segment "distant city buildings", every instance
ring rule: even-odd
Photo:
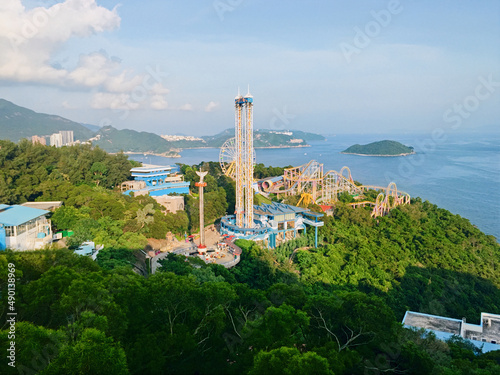
[[[287,135],[289,136],[293,136],[293,132],[287,131],[271,131],[268,133],[278,134]]]
[[[46,138],[44,136],[40,137],[35,135],[31,137],[32,144],[37,144],[46,145]]]
[[[55,133],[51,135],[50,136],[50,146],[54,146],[58,148],[59,147],[72,145],[75,143],[74,140],[74,135],[73,131],[67,130],[69,131],[60,131],[59,133]],[[35,136],[32,137],[32,142],[35,143],[34,138],[37,139],[41,137]]]
[[[205,141],[201,138],[198,138],[193,136],[189,136],[171,135],[161,135],[162,138],[168,141],[179,141],[183,140],[188,141]]]

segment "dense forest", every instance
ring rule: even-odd
[[[0,202],[14,204],[29,200],[62,200],[65,204],[51,216],[55,229],[74,229],[74,244],[88,237],[106,245],[95,262],[63,248],[24,252],[7,251],[0,253],[0,291],[2,295],[0,349],[5,354],[10,345],[6,302],[8,273],[15,267],[16,301],[16,369],[6,365],[6,355],[1,359],[2,374],[330,374],[500,374],[500,350],[481,355],[471,344],[457,337],[447,342],[438,341],[434,335],[403,328],[400,322],[407,309],[477,322],[481,311],[496,313],[500,311],[500,247],[494,237],[484,235],[467,220],[416,197],[410,205],[395,208],[388,216],[372,220],[369,210],[339,203],[320,231],[320,247],[314,248],[311,236],[304,236],[269,251],[248,240],[236,242],[243,250],[241,263],[231,269],[170,254],[154,276],[135,273],[133,250],[142,248],[148,238],[163,238],[166,232],[197,231],[196,169],[209,170],[205,199],[210,202],[208,223],[234,208],[234,184],[220,173],[217,162],[181,167],[187,181],[192,182],[192,195],[185,197],[186,212],[166,215],[151,197],[125,197],[115,188],[125,179],[132,164],[125,155],[108,155],[97,148],[75,146],[58,149],[22,142],[18,145],[0,141]],[[281,169],[261,166],[255,168],[261,178],[279,174]]]

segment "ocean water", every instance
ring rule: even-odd
[[[311,142],[311,147],[283,149],[256,149],[256,161],[267,166],[298,166],[314,160],[324,164],[324,171],[333,170],[339,171],[344,166],[348,166],[354,179],[368,185],[386,186],[391,182],[395,182],[399,190],[405,191],[413,197],[418,196],[452,212],[466,218],[484,232],[500,239],[500,134],[441,134],[434,137],[430,134],[380,135],[361,134],[351,135],[327,136],[327,141]],[[339,152],[356,143],[364,144],[385,139],[395,140],[415,148],[416,154],[403,157],[371,157],[343,154]],[[138,154],[130,155],[131,159],[152,164],[163,165],[182,163],[191,165],[206,161],[219,161],[219,149],[191,149],[181,151],[181,158],[168,158]]]

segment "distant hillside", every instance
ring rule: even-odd
[[[17,142],[23,138],[29,138],[34,135],[43,136],[47,136],[62,130],[73,130],[75,140],[80,140],[84,141],[89,139],[95,133],[81,125],[59,116],[40,113],[35,112],[31,110],[14,104],[4,99],[0,99],[0,139],[5,139]]]
[[[385,140],[363,145],[356,144],[351,146],[340,153],[347,154],[357,154],[371,156],[400,156],[414,153],[414,149],[410,146],[406,146],[398,142],[389,140]]]
[[[288,147],[307,146],[307,141],[314,140],[324,140],[325,138],[321,135],[299,131],[277,131],[265,129],[259,129],[254,131],[254,147],[258,148],[269,147]],[[222,132],[212,136],[208,136],[200,137],[206,142],[205,147],[221,147],[224,142],[228,139],[234,137],[234,129],[230,128],[225,130]]]
[[[94,133],[97,133],[101,128],[100,126],[91,124],[81,123],[81,125],[90,130]]]
[[[153,133],[143,132],[139,132],[127,129],[119,130],[110,126],[102,127],[102,128],[92,140],[92,144],[98,146],[108,152],[118,152],[122,151],[126,152],[149,153],[175,155],[177,154],[175,152],[171,152],[172,144],[164,139],[160,136]]]

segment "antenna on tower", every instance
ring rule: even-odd
[[[252,94],[251,96],[249,89],[249,83],[248,85],[248,89],[247,93],[245,97],[248,98],[252,98]]]

